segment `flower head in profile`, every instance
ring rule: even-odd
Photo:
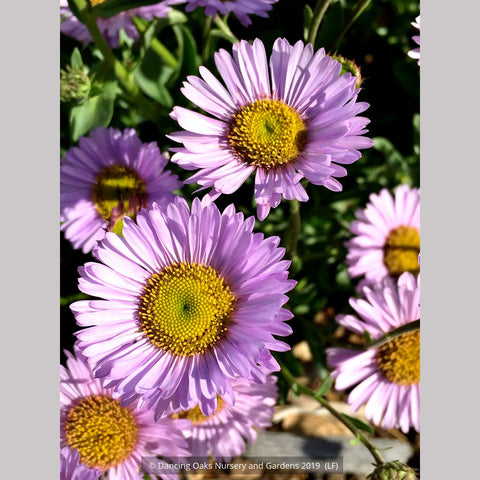
[[[402,185],[396,188],[393,196],[387,189],[383,189],[377,194],[371,194],[369,201],[365,209],[359,209],[356,213],[356,219],[350,224],[350,232],[355,236],[345,243],[349,251],[346,258],[349,275],[355,277],[364,275],[367,283],[380,280],[388,275],[396,277],[406,271],[418,275],[420,269],[418,259],[420,248],[420,191],[407,185]]]
[[[380,346],[360,351],[335,347],[327,349],[328,364],[333,369],[332,376],[335,380],[335,388],[341,391],[355,386],[348,396],[348,402],[353,411],[366,403],[366,416],[373,423],[384,428],[399,428],[406,433],[412,425],[416,431],[420,432],[420,330],[413,330],[394,337]],[[341,315],[337,317],[338,323],[347,329],[361,335],[367,332],[374,341],[395,329],[420,318],[420,287],[419,280],[409,272],[404,272],[397,281],[389,277],[371,287],[365,286],[362,291],[363,298],[350,298],[350,304],[358,315]]]
[[[408,52],[408,56],[414,59],[418,59],[418,64],[420,67],[420,35],[414,35],[413,37],[412,35],[412,39],[418,46],[419,47],[413,49]],[[411,25],[418,29],[418,30],[420,34],[420,14],[417,18],[416,16],[415,22],[412,22]]]
[[[178,197],[164,209],[155,204],[149,209],[142,209],[137,215],[136,222],[126,217],[122,237],[109,231],[92,253],[102,263],[90,262],[80,268],[79,288],[83,292],[103,300],[81,300],[70,305],[78,325],[85,328],[76,333],[80,347],[91,363],[96,376],[102,378],[125,399],[139,399],[150,407],[155,407],[157,417],[162,416],[170,404],[174,411],[187,410],[199,404],[203,414],[209,416],[217,410],[217,394],[231,404],[236,396],[229,380],[239,376],[260,383],[266,381],[263,369],[280,370],[269,350],[285,351],[291,347],[272,335],[290,335],[291,329],[285,322],[293,315],[282,307],[289,298],[285,295],[297,282],[288,279],[289,260],[280,260],[284,254],[277,237],[264,238],[263,234],[253,233],[254,217],[246,219],[231,205],[222,212],[206,197],[202,202],[196,197],[190,209],[185,199]]]
[[[91,132],[89,137],[80,137],[78,146],[68,150],[60,165],[60,184],[61,228],[75,249],[81,248],[84,253],[91,251],[97,241],[103,238],[107,230],[121,227],[124,216],[134,216],[140,208],[149,205],[153,202],[164,205],[174,198],[174,190],[180,188],[181,184],[177,177],[164,169],[168,161],[167,155],[161,154],[155,142],[143,144],[133,129],[127,129],[123,132],[113,128],[99,127]]]
[[[191,426],[184,429],[183,432],[188,441],[192,456],[210,456],[219,461],[229,461],[234,457],[244,454],[248,444],[252,444],[257,437],[258,430],[271,426],[271,422],[277,397],[276,376],[268,375],[264,383],[259,384],[240,378],[230,381],[235,395],[235,404],[233,405],[219,399],[215,413],[208,417],[203,414],[198,406],[186,411],[181,411],[173,415],[173,418],[187,419],[192,422]]]
[[[190,425],[188,421],[166,417],[155,423],[153,411],[139,408],[134,402],[128,406],[123,405],[120,398],[114,395],[111,389],[106,388],[99,379],[94,378],[87,361],[77,350],[75,355],[65,351],[67,357],[66,366],[60,366],[60,410],[61,473],[61,480],[92,480],[101,477],[111,480],[140,480],[144,477],[141,471],[141,457],[152,456],[172,457],[188,455],[187,443],[180,430]],[[176,475],[163,477],[175,480]]]
[[[223,15],[227,15],[231,13],[235,14],[243,26],[248,27],[252,22],[248,15],[253,14],[263,17],[268,17],[267,12],[272,9],[272,5],[278,1],[278,0],[200,0],[187,0],[186,11],[190,12],[200,7],[205,7],[205,15],[214,17],[218,14]]]
[[[123,29],[128,36],[134,40],[138,40],[139,36],[138,32],[131,19],[136,16],[149,20],[166,17],[171,10],[171,6],[185,3],[185,0],[164,0],[152,5],[136,8],[121,12],[112,17],[98,17],[97,24],[106,41],[110,47],[115,48],[119,46],[119,32]],[[87,28],[71,11],[67,0],[60,0],[60,18],[61,20],[60,31],[67,35],[72,37],[85,44],[92,42],[92,38]],[[90,0],[90,3],[93,8],[98,5],[104,3],[105,0]]]
[[[225,86],[206,68],[200,67],[201,78],[190,75],[181,92],[192,102],[209,115],[175,106],[171,115],[184,130],[168,136],[184,146],[173,149],[172,161],[189,170],[199,169],[187,182],[196,182],[204,188],[212,188],[211,195],[229,194],[237,190],[251,174],[255,172],[255,196],[258,218],[264,219],[271,208],[279,205],[281,198],[308,201],[308,196],[300,181],[304,178],[316,185],[321,185],[338,192],[342,187],[335,177],[343,177],[348,173],[342,165],[353,163],[361,157],[359,149],[372,146],[372,141],[364,136],[369,119],[357,115],[368,108],[368,104],[357,101],[356,78],[349,73],[341,75],[342,65],[326,55],[323,49],[314,53],[311,44],[304,45],[301,41],[292,46],[284,39],[275,40],[269,64],[262,40],[256,39],[253,44],[243,41],[233,45],[233,56],[222,49],[215,54],[215,63]]]

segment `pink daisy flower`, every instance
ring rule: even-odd
[[[229,462],[233,457],[243,454],[246,450],[248,444],[252,444],[257,437],[258,431],[270,426],[278,393],[276,385],[276,376],[268,375],[265,383],[258,384],[239,377],[231,381],[232,388],[235,393],[235,405],[219,400],[215,414],[208,417],[203,414],[198,406],[186,412],[182,411],[173,415],[173,418],[189,419],[192,423],[190,427],[183,429],[184,436],[187,438],[192,456],[211,456],[217,460]]]
[[[399,428],[406,433],[412,425],[416,431],[420,432],[420,330],[415,330],[393,338],[381,346],[361,351],[335,347],[327,349],[328,364],[333,369],[332,376],[335,380],[335,388],[341,391],[356,385],[349,395],[347,400],[353,412],[366,403],[366,416],[373,423],[384,428]],[[416,277],[408,272],[404,272],[397,281],[389,277],[371,287],[365,286],[362,291],[364,298],[352,298],[349,303],[358,315],[339,315],[337,319],[338,323],[348,329],[361,335],[368,331],[373,341],[391,331],[420,318],[420,284]]]
[[[239,376],[262,384],[265,380],[264,367],[271,371],[280,369],[269,350],[288,351],[290,346],[272,337],[290,335],[291,329],[285,322],[293,315],[282,307],[289,298],[285,295],[297,282],[288,279],[289,261],[281,260],[285,250],[278,247],[279,237],[264,238],[262,233],[253,234],[254,216],[246,219],[230,205],[221,213],[213,202],[194,200],[191,209],[183,198],[178,197],[163,210],[154,204],[152,208],[140,210],[135,222],[126,217],[122,237],[110,232],[94,249],[93,254],[101,263],[90,262],[80,268],[79,288],[82,292],[104,299],[79,301],[71,305],[78,325],[86,328],[76,333],[82,352],[89,358],[96,376],[101,377],[126,400],[140,399],[150,407],[155,406],[157,418],[164,414],[169,403],[174,410],[188,410],[198,404],[205,415],[210,416],[217,409],[217,393],[228,403],[233,403],[235,396],[229,380]]]
[[[419,47],[413,49],[408,52],[408,56],[414,59],[418,59],[418,64],[420,67],[420,35],[414,35],[413,37],[412,35],[412,39],[418,46]],[[418,29],[420,34],[420,14],[417,18],[416,16],[415,22],[411,22],[411,25]]]
[[[60,454],[60,480],[97,480],[101,474],[101,471],[96,469],[92,469],[81,463],[79,453],[77,449],[71,449],[67,446],[61,449]]]
[[[135,41],[139,38],[138,32],[131,19],[136,16],[149,20],[166,17],[171,10],[171,6],[185,3],[185,0],[163,0],[156,4],[137,8],[121,12],[113,17],[106,18],[98,17],[97,24],[106,41],[110,47],[115,48],[119,46],[119,33],[121,29],[125,30],[126,34]],[[73,14],[70,9],[67,0],[60,0],[60,13],[61,23],[60,28],[61,32],[78,40],[86,44],[92,42],[92,38],[88,30],[83,23],[78,20]],[[102,3],[106,0],[91,0],[92,8]]]
[[[393,195],[386,189],[382,189],[378,194],[370,194],[370,200],[365,209],[359,209],[356,213],[356,219],[351,223],[350,232],[356,235],[345,244],[349,251],[346,258],[349,274],[352,278],[364,275],[366,283],[377,281],[388,275],[398,277],[401,273],[408,271],[417,275],[419,271],[418,255],[420,251],[420,191],[407,185],[398,186]]]
[[[205,15],[214,17],[218,14],[223,15],[227,15],[230,13],[234,13],[244,27],[249,26],[252,22],[248,15],[249,14],[254,14],[263,17],[268,17],[267,12],[272,9],[272,5],[279,0],[187,0],[187,4],[185,8],[186,12],[190,12],[199,7],[205,7]]]
[[[344,177],[348,171],[341,165],[355,162],[361,155],[358,149],[372,147],[372,141],[362,136],[369,119],[356,116],[368,108],[368,104],[356,101],[359,91],[355,86],[356,78],[349,73],[340,75],[342,65],[326,55],[323,48],[314,54],[311,44],[304,45],[301,41],[292,46],[284,39],[275,40],[269,66],[263,43],[257,38],[252,45],[245,41],[233,45],[233,57],[222,49],[215,54],[215,62],[225,87],[205,67],[200,67],[201,78],[190,75],[181,92],[193,103],[207,112],[209,116],[176,106],[171,115],[185,131],[171,133],[170,138],[184,145],[173,150],[172,161],[189,170],[201,169],[187,180],[191,183],[197,182],[203,188],[212,188],[211,196],[232,193],[240,187],[249,175],[255,172],[255,196],[258,218],[264,219],[271,208],[279,205],[281,198],[308,201],[308,196],[300,181],[304,177],[315,185],[322,185],[334,191],[341,191],[341,185],[334,177]]]
[[[98,240],[102,239],[108,229],[121,227],[122,222],[118,222],[125,215],[134,216],[140,208],[155,202],[163,206],[175,197],[173,191],[181,187],[181,183],[176,175],[164,170],[169,156],[160,153],[156,143],[143,144],[133,129],[126,129],[123,133],[116,129],[100,127],[91,132],[89,137],[80,137],[79,146],[70,148],[61,162],[60,171],[60,183],[61,229],[76,250],[81,248],[84,253],[90,252]]]
[[[67,351],[67,367],[60,366],[61,458],[61,480],[90,480],[99,476],[109,480],[140,480],[144,478],[140,468],[142,457],[158,455],[168,457],[188,455],[187,444],[180,430],[185,428],[191,423],[185,420],[173,420],[167,417],[155,422],[153,416],[153,411],[138,408],[134,403],[128,406],[123,406],[121,400],[99,380],[94,378],[85,358],[77,351],[75,356]],[[178,479],[177,475],[166,475],[162,478]]]

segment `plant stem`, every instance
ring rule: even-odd
[[[212,21],[212,16],[206,16],[204,20],[202,34],[202,59],[204,64],[207,63],[209,56],[210,37],[209,34],[211,29]]]
[[[226,34],[229,39],[232,43],[236,43],[240,40],[232,33],[230,29],[226,23],[220,16],[216,15],[214,21],[215,24],[222,32]]]
[[[385,461],[374,444],[366,437],[363,434],[356,426],[345,417],[340,414],[325,398],[309,388],[299,383],[290,371],[281,363],[281,373],[290,384],[295,384],[298,390],[299,391],[309,395],[316,400],[336,418],[344,424],[360,441],[369,451],[375,459],[377,466],[385,462]]]
[[[336,54],[341,41],[348,30],[367,7],[370,4],[371,0],[361,0],[357,5],[349,18],[345,23],[336,40],[334,44],[334,51]]]
[[[292,261],[297,255],[297,249],[298,239],[301,229],[300,204],[297,199],[290,200],[290,215],[288,224],[287,229],[285,235],[285,246],[287,253]]]
[[[161,41],[155,37],[151,40],[150,46],[165,62],[168,65],[175,69],[178,63],[175,57]],[[139,32],[140,33],[144,33],[146,30],[145,26],[141,19],[137,17],[133,17],[132,21]]]
[[[328,7],[332,0],[318,0],[312,18],[309,29],[309,33],[308,35],[307,42],[311,43],[313,47],[314,46],[320,24],[325,13]]]
[[[80,20],[85,24],[95,44],[102,53],[105,62],[113,67],[115,75],[120,84],[124,90],[130,101],[136,105],[145,117],[155,122],[160,122],[159,114],[152,102],[142,94],[130,73],[119,60],[115,57],[100,31],[97,24],[95,14],[91,12],[87,3],[82,0],[72,0],[78,9],[81,16]]]
[[[388,332],[384,335],[378,339],[373,342],[368,344],[363,348],[366,349],[377,348],[387,343],[392,339],[406,333],[412,332],[420,329],[420,319],[416,320],[408,323]]]

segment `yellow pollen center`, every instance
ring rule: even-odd
[[[235,303],[235,298],[224,280],[212,267],[194,263],[184,262],[173,264],[152,275],[147,282],[139,302],[138,315],[140,328],[155,346],[176,355],[189,356],[201,354],[214,345],[226,334]]]
[[[129,211],[129,202],[131,198],[136,198],[139,205],[146,196],[146,191],[145,184],[136,171],[131,168],[119,165],[113,165],[102,170],[97,176],[92,191],[92,199],[99,213],[103,218],[108,219],[111,217],[112,209],[118,206],[121,201],[123,201],[125,210]]]
[[[399,385],[410,385],[419,383],[420,379],[420,330],[406,333],[392,339],[378,349],[377,360],[380,369],[384,374],[388,380]]]
[[[283,166],[295,160],[303,150],[307,141],[307,132],[305,124],[298,112],[280,100],[262,99],[249,104],[243,107],[234,115],[227,134],[229,145],[238,157],[244,162],[248,164],[268,169]]]
[[[103,3],[107,0],[90,0],[90,3],[92,7],[96,7],[95,6]]]
[[[418,262],[418,255],[420,251],[420,234],[417,228],[408,226],[400,226],[390,231],[383,248],[384,252],[384,263],[391,276],[396,276],[408,271],[414,274],[418,274],[420,270]]]
[[[217,394],[217,409],[213,414],[208,417],[203,414],[201,410],[199,405],[189,410],[180,412],[171,416],[174,419],[187,419],[191,421],[195,425],[200,424],[209,420],[219,413],[223,409],[225,404],[223,399]]]
[[[103,395],[94,395],[83,399],[69,410],[65,424],[65,436],[67,444],[71,449],[77,448],[81,462],[90,468],[96,468],[103,471],[120,464],[129,456],[136,446],[138,429],[135,419],[129,409],[121,406],[119,401]]]

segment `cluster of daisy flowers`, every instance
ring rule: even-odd
[[[343,72],[341,64],[313,45],[277,39],[268,58],[262,40],[236,42],[231,54],[222,49],[213,57],[220,79],[203,66],[198,76],[188,76],[181,91],[195,108],[175,107],[170,115],[182,129],[166,136],[178,145],[163,153],[156,142],[142,143],[135,130],[97,127],[66,152],[60,167],[61,229],[74,248],[94,257],[79,268],[78,289],[88,297],[70,304],[78,327],[73,353],[66,351],[66,366],[61,366],[61,479],[143,479],[142,459],[155,456],[163,466],[173,459],[200,455],[227,460],[242,454],[261,429],[270,426],[278,394],[274,372],[281,370],[273,354],[291,349],[288,343],[277,338],[290,336],[292,314],[285,306],[297,281],[289,278],[289,264],[279,238],[254,232],[255,216],[246,217],[231,204],[221,211],[214,201],[221,195],[236,192],[250,175],[255,175],[254,197],[260,222],[284,199],[307,202],[306,182],[336,191],[343,189],[339,179],[373,142],[364,136],[369,119],[360,115],[369,105],[358,101],[357,77]],[[354,221],[348,262],[351,276],[365,275],[364,299],[350,302],[362,319],[347,315],[337,320],[354,331],[368,331],[373,339],[418,318],[418,270],[411,258],[419,248],[417,191],[399,188],[394,199],[384,192]],[[332,348],[328,353],[339,390],[363,381],[349,396],[354,408],[369,399],[372,421],[402,428],[418,427],[418,332],[411,332],[363,354]],[[276,0],[224,2],[216,0],[166,0],[155,5],[127,11],[108,19],[98,18],[98,27],[112,48],[118,46],[120,28],[135,40],[138,36],[131,21],[134,15],[149,19],[166,16],[172,6],[187,2],[186,12],[204,6],[206,15],[234,13],[243,25],[250,25],[248,14],[265,16]],[[91,40],[88,31],[61,0],[62,31],[87,44]],[[186,180],[209,192],[188,202],[182,195],[183,182],[169,170],[169,162],[196,172]],[[162,474],[162,478],[178,478],[174,473]],[[101,1],[90,2],[94,9]]]
[[[327,349],[327,355],[337,391],[349,389],[348,402],[354,412],[365,404],[365,415],[371,422],[384,428],[399,428],[406,434],[412,426],[418,433],[420,429],[420,332],[414,325],[420,317],[420,191],[401,184],[392,195],[387,189],[383,189],[377,194],[372,194],[366,208],[357,211],[355,220],[351,223],[350,230],[353,236],[347,243],[348,252],[347,256],[348,272],[352,278],[361,277],[358,287],[360,298],[351,298],[349,302],[355,314],[340,315],[336,317],[337,322],[348,330],[363,336],[367,333],[373,341],[369,347],[360,351],[347,348],[333,347]]]

